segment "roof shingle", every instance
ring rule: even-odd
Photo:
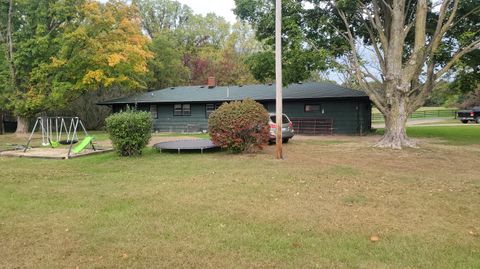
[[[265,84],[260,84],[256,85],[234,86],[218,86],[214,88],[209,88],[205,86],[191,86],[175,87],[158,90],[127,97],[112,100],[99,103],[101,105],[106,105],[132,103],[164,103],[187,102],[203,102],[243,100],[249,98],[259,101],[275,100],[275,85]],[[331,83],[324,83],[311,82],[307,83],[290,84],[283,89],[283,100],[308,99],[337,98],[368,97],[365,93],[360,91],[347,88]]]

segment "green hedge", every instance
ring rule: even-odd
[[[122,156],[132,156],[141,155],[143,149],[148,143],[151,137],[152,127],[152,119],[150,114],[151,113],[131,110],[126,110],[128,111],[113,114],[106,119],[106,128],[114,147],[118,154]]]
[[[229,103],[225,103],[210,115],[208,123],[210,136],[214,144],[227,149],[233,152],[237,152],[254,151],[262,148],[268,144],[269,134],[269,115],[266,109],[260,104],[252,100],[248,99],[243,101],[237,101]]]

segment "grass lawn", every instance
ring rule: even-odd
[[[442,140],[443,143],[454,145],[465,145],[480,144],[480,124],[467,124],[469,125],[453,126],[429,126],[407,127],[407,133],[410,137],[421,138],[434,138]],[[383,134],[383,129],[380,129],[376,132],[379,134]]]
[[[480,177],[477,171],[480,145],[447,145],[434,142],[424,144],[421,149],[399,151],[381,150],[370,147],[378,137],[297,137],[285,146],[285,161],[273,160],[274,145],[257,154],[232,155],[223,152],[203,154],[169,154],[147,149],[142,157],[129,159],[117,157],[112,153],[62,161],[56,160],[0,158],[0,268],[292,268],[480,268]],[[12,136],[0,136],[0,145],[13,140]],[[369,240],[371,235],[378,235],[380,240],[374,243]],[[473,135],[479,135],[480,128],[472,127]],[[451,129],[458,134],[470,129]],[[416,128],[412,135],[419,134]]]

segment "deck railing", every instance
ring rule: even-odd
[[[318,118],[314,119],[308,118],[291,118],[292,124],[293,124],[293,128],[297,134],[315,135],[333,135],[333,120],[328,118]]]

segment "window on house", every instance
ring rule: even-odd
[[[141,104],[143,105],[137,105],[136,108],[137,111],[148,112],[150,112],[150,107],[147,105]]]
[[[206,118],[209,118],[210,114],[214,112],[215,110],[219,108],[220,104],[206,104]]]
[[[304,108],[304,111],[307,112],[313,112],[320,111],[321,109],[321,105],[319,104],[306,104]]]
[[[158,119],[158,114],[157,105],[150,105],[150,111],[152,118],[157,119]]]
[[[191,109],[190,104],[183,104],[183,116],[190,116],[191,114]]]
[[[191,114],[191,108],[190,104],[174,104],[174,116],[190,116]]]

